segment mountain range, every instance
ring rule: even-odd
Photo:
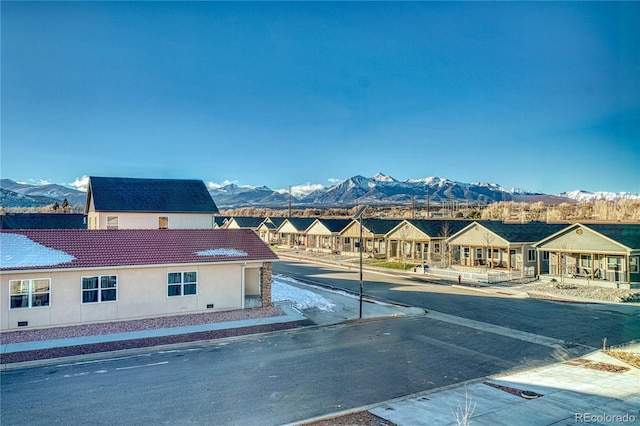
[[[219,208],[258,207],[285,207],[290,204],[297,207],[346,207],[358,204],[379,205],[396,205],[416,203],[438,205],[450,202],[465,202],[473,204],[487,204],[498,201],[534,202],[541,201],[548,204],[593,202],[597,200],[605,200],[616,201],[622,199],[640,200],[640,194],[603,192],[590,192],[581,190],[552,195],[505,188],[496,184],[480,182],[466,183],[435,177],[399,181],[389,176],[379,173],[372,177],[354,176],[335,185],[306,192],[279,190],[273,190],[265,186],[255,187],[237,185],[233,183],[222,185],[210,185],[209,190]],[[57,202],[61,204],[65,197],[70,204],[84,204],[87,193],[58,184],[35,185],[19,183],[9,179],[0,179],[0,207],[35,207],[48,205]]]

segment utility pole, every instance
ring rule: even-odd
[[[362,218],[364,211],[369,207],[365,205],[360,207],[355,214],[353,219],[359,220],[360,233],[359,244],[359,318],[362,319],[363,297],[363,222]]]
[[[415,219],[415,195],[412,195],[412,219]]]

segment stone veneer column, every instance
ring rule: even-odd
[[[271,292],[272,288],[272,266],[271,262],[264,262],[261,269],[261,292],[262,306],[267,307],[272,305],[272,296]]]

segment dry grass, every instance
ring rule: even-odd
[[[603,352],[608,355],[623,361],[630,365],[640,369],[640,354],[636,354],[631,352],[617,349],[608,349]]]

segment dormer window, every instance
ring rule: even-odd
[[[107,229],[117,230],[118,228],[118,216],[107,216]]]
[[[158,229],[168,229],[169,227],[169,218],[165,216],[163,216],[158,218]]]

